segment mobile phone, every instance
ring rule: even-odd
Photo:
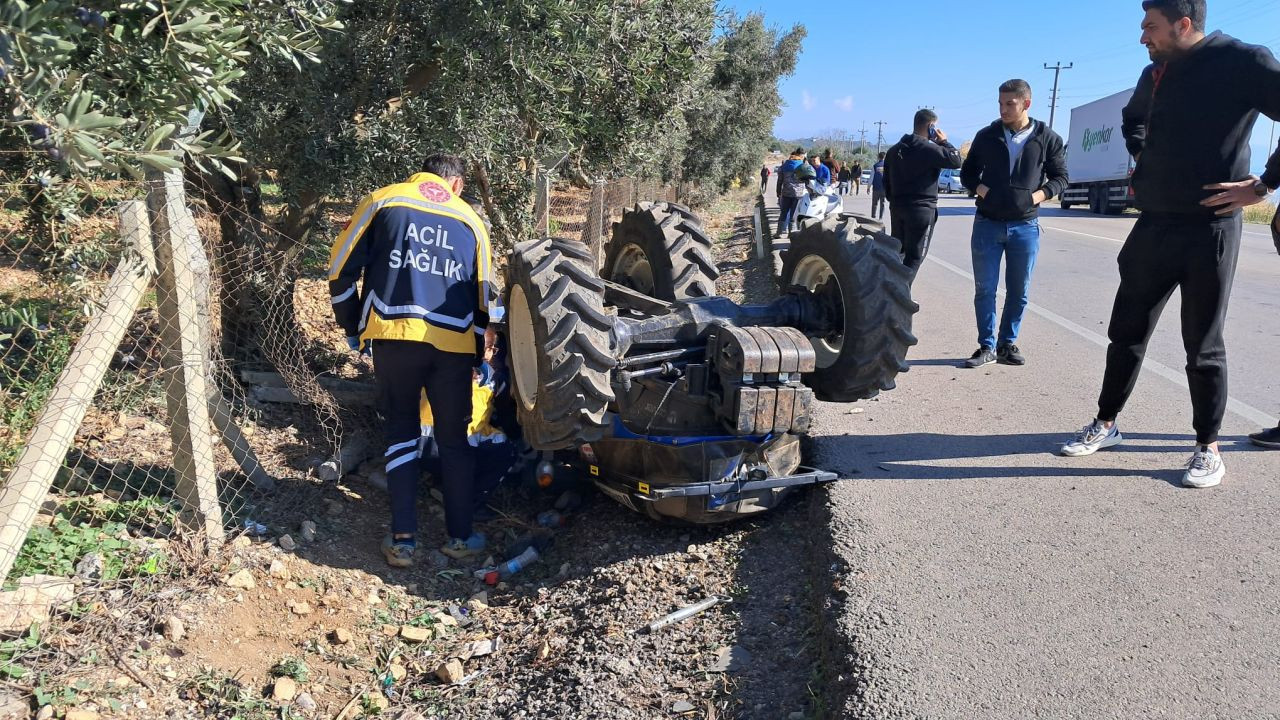
[[[931,124],[928,129],[928,140],[936,140],[937,134],[934,124]]]

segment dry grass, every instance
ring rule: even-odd
[[[1271,201],[1267,201],[1248,207],[1244,209],[1244,222],[1248,223],[1267,224],[1271,223],[1277,211],[1276,204]]]

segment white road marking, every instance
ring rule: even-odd
[[[1049,321],[1105,349],[1109,344],[1109,339],[1049,310],[1034,303],[1028,303],[1027,309]],[[1228,409],[1241,417],[1264,427],[1272,427],[1275,423],[1275,418],[1260,410],[1239,400],[1229,396],[1227,405]],[[1148,371],[1171,382],[1185,390],[1188,386],[1185,374],[1171,368],[1148,357],[1143,360],[1142,372]],[[971,281],[975,280],[970,272],[930,254],[927,259],[938,264],[946,269]],[[997,295],[1002,296],[1006,293],[1002,289]]]
[[[1092,238],[1100,239],[1121,244],[1123,244],[1125,240],[1110,237],[1097,235],[1061,228],[1045,225],[1041,223],[1042,228],[1049,230],[1074,234]]]

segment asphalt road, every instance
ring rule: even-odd
[[[1224,425],[1225,483],[1217,489],[1195,491],[1178,485],[1193,443],[1175,296],[1167,308],[1134,396],[1120,419],[1125,444],[1084,459],[1057,458],[1055,448],[1094,415],[1103,366],[1106,324],[1118,280],[1115,259],[1133,218],[1101,218],[1079,211],[1046,210],[1040,258],[1020,341],[1029,365],[968,370],[957,367],[976,347],[968,243],[973,206],[961,198],[945,199],[931,254],[916,281],[914,295],[920,304],[911,372],[899,378],[898,388],[860,406],[822,404],[815,416],[819,464],[851,478],[829,489],[837,580],[846,592],[838,612],[838,673],[849,689],[835,718],[1280,718],[1280,451],[1255,450],[1245,439],[1279,410],[1280,263],[1264,226],[1249,226],[1229,318],[1228,343],[1233,404]],[[846,203],[856,212],[869,210],[865,194]]]

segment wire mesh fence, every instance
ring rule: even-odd
[[[110,658],[121,636],[154,631],[166,603],[155,595],[208,579],[207,552],[235,533],[293,532],[322,488],[354,473],[374,485],[381,468],[368,450],[380,446],[370,363],[348,349],[333,324],[326,278],[327,244],[352,207],[336,203],[307,238],[282,230],[280,199],[218,178],[174,172],[135,182],[0,178],[0,479],[0,669],[0,679],[20,687],[35,674],[76,673],[77,659],[96,654]],[[677,187],[625,178],[581,188],[541,181],[537,232],[582,239],[600,251],[612,223],[639,200],[679,200]]]

